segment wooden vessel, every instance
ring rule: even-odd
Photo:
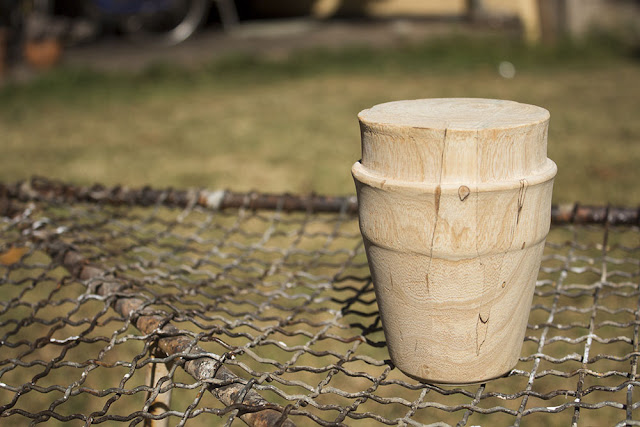
[[[510,101],[479,99],[426,99],[385,103],[361,112],[362,159],[351,168],[358,194],[360,224],[389,351],[393,363],[407,375],[426,382],[459,384],[480,382],[503,375],[514,367],[520,354],[545,240],[549,230],[553,180],[557,170],[555,163],[547,158],[548,110]]]

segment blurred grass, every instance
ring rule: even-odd
[[[375,104],[392,100],[437,97],[481,97],[510,99],[542,106],[551,111],[549,155],[560,167],[553,196],[556,202],[610,203],[628,205],[639,204],[637,160],[640,156],[640,102],[640,64],[624,45],[614,40],[601,38],[579,45],[564,42],[554,46],[527,47],[517,40],[491,36],[470,39],[458,36],[392,48],[351,47],[337,50],[319,49],[279,57],[235,55],[192,70],[172,65],[156,65],[141,73],[106,73],[77,69],[58,69],[27,84],[6,85],[0,92],[0,123],[1,135],[0,181],[15,181],[36,174],[75,182],[183,187],[187,186],[280,192],[285,191],[342,194],[354,192],[349,168],[360,156],[358,112]],[[517,71],[514,79],[501,78],[496,68],[501,61],[513,62]]]

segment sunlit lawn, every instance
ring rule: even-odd
[[[436,97],[486,97],[510,99],[542,106],[551,111],[549,155],[559,166],[554,195],[556,202],[578,201],[593,203],[637,204],[640,200],[638,161],[640,157],[640,63],[626,56],[624,48],[601,41],[590,47],[526,48],[517,42],[492,38],[470,41],[458,38],[393,49],[374,50],[362,48],[297,53],[281,60],[234,57],[195,70],[169,66],[156,66],[140,74],[101,74],[89,71],[62,69],[25,85],[4,87],[0,93],[0,180],[7,182],[39,175],[75,182],[183,187],[188,186],[281,192],[353,193],[350,165],[359,158],[359,131],[356,115],[360,110],[390,100]],[[501,60],[513,61],[517,71],[514,79],[501,78],[496,69]]]

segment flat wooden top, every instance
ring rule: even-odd
[[[549,119],[549,112],[543,108],[511,101],[475,98],[442,98],[438,99],[426,99],[399,101],[380,104],[362,111],[358,116],[361,121],[368,124],[388,125],[403,127],[467,131],[487,129],[501,129],[532,125],[544,122]]]

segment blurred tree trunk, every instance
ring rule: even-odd
[[[479,19],[483,12],[482,0],[465,0],[466,10],[466,16],[469,21],[473,22]]]
[[[567,21],[566,16],[566,0],[538,0],[540,20],[541,37],[543,42],[550,43],[555,43],[566,35],[566,25]]]

